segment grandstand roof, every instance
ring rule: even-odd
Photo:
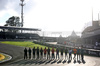
[[[23,30],[36,31],[41,31],[41,29],[31,28],[26,28],[20,27],[8,26],[0,26],[0,29],[10,29],[15,30],[15,29],[19,30]]]

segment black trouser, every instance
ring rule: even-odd
[[[82,62],[84,59],[84,55],[82,53],[81,56]]]
[[[29,54],[29,59],[31,59],[31,54]]]
[[[59,53],[56,53],[56,60],[58,55],[58,60],[59,58]]]
[[[75,57],[76,57],[76,53],[74,53],[74,58],[72,59],[76,60]]]
[[[27,59],[27,55],[28,54],[24,53],[24,59]]]
[[[65,52],[65,58],[66,60],[66,56],[68,60],[67,52],[66,54]]]
[[[43,58],[43,53],[41,53],[41,58]]]
[[[55,58],[54,53],[52,53],[52,58]]]
[[[35,53],[33,53],[33,58],[35,58]]]
[[[44,57],[46,58],[46,53],[44,53]]]
[[[37,59],[39,59],[39,53],[37,53]]]
[[[72,57],[70,53],[69,56],[69,60],[72,60]]]
[[[50,59],[50,53],[47,54],[47,59]]]
[[[80,55],[81,54],[77,53],[77,61],[80,60]],[[78,60],[78,58],[79,58],[79,59]]]
[[[63,53],[61,53],[61,59],[63,59]]]

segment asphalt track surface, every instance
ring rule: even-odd
[[[5,44],[0,43],[0,52],[8,54],[12,56],[12,59],[10,61],[0,64],[0,66],[52,66],[50,65],[55,66],[100,66],[100,57],[85,56],[84,57],[84,61],[86,62],[79,61],[81,62],[76,62],[78,61],[74,62],[73,58],[72,60],[70,63],[67,59],[67,61],[63,59],[64,60],[55,60],[57,59],[52,60],[42,59],[37,59],[39,60],[34,59],[28,60],[30,59],[24,60],[23,57],[23,53],[24,47],[19,47],[11,45]],[[71,56],[73,57],[73,55]]]

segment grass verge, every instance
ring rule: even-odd
[[[37,47],[35,48],[39,47],[40,50],[41,46],[44,50],[45,46],[47,49],[47,46],[36,44],[32,42],[28,41],[3,41],[0,43],[13,45],[17,46],[26,47],[31,47],[29,48]],[[51,49],[51,48],[50,47],[50,49]]]

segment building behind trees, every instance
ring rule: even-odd
[[[83,30],[82,35],[82,40],[83,44],[84,44],[88,46],[94,46],[97,41],[99,45],[100,43],[100,21],[98,20],[95,21],[92,21],[92,26],[89,26]]]

